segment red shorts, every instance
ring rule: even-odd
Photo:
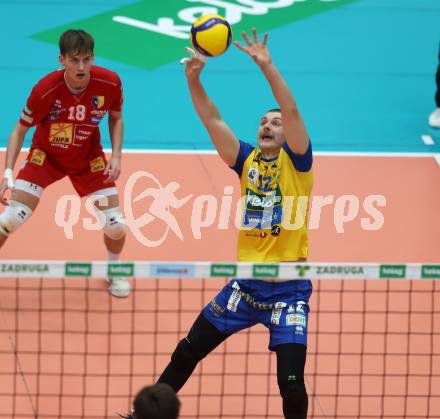
[[[108,176],[103,174],[107,163],[106,157],[103,153],[90,160],[86,166],[77,172],[72,171],[68,173],[62,170],[61,165],[57,165],[57,161],[49,156],[44,152],[36,148],[30,150],[24,165],[18,174],[17,179],[22,179],[44,188],[61,179],[65,176],[69,177],[75,189],[81,198],[82,197],[91,194],[99,190],[115,187],[115,182],[103,183]]]

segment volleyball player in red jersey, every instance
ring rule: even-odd
[[[61,35],[59,43],[60,49],[59,61],[63,68],[47,75],[35,85],[22,112],[20,119],[9,138],[6,156],[4,176],[0,185],[0,202],[7,206],[0,216],[0,248],[8,236],[26,221],[35,209],[45,188],[67,175],[79,196],[106,197],[93,202],[105,217],[104,242],[108,252],[109,260],[118,260],[125,241],[125,234],[115,181],[120,176],[123,133],[122,104],[123,100],[121,81],[116,73],[94,65],[94,41],[91,35],[81,30],[67,30]],[[36,126],[29,153],[20,170],[14,183],[13,169],[22,146],[25,135],[31,126]],[[112,151],[110,161],[106,160],[100,140],[99,123],[107,112]],[[124,277],[109,278],[111,294],[120,297],[129,296],[130,286]],[[10,202],[6,200],[5,193],[8,189],[12,191]]]

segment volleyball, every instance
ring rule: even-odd
[[[208,14],[201,17],[194,22],[191,28],[190,37],[191,44],[199,53],[209,57],[221,55],[226,51],[230,44],[232,39],[232,31],[230,26],[226,19],[219,15],[215,14]]]

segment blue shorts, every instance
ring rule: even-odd
[[[270,338],[269,349],[273,351],[275,346],[287,343],[299,343],[307,346],[307,328],[309,308],[308,302],[312,292],[312,284],[310,280],[296,280],[281,282],[267,282],[259,280],[238,280],[231,280],[209,304],[203,309],[203,314],[207,320],[223,333],[231,334],[260,323],[266,326],[270,332]]]

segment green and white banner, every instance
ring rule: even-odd
[[[244,0],[144,0],[91,17],[51,29],[34,35],[34,39],[58,45],[59,37],[63,31],[73,28],[81,28],[91,33],[95,39],[95,54],[105,58],[147,69],[153,69],[159,66],[178,61],[185,54],[183,48],[189,44],[189,34],[192,23],[199,17],[205,14],[215,13],[224,16],[233,27],[233,35],[236,40],[241,39],[241,32],[256,27],[260,33],[286,25],[302,19],[328,11],[355,1],[353,0]]]
[[[403,264],[390,264],[368,263],[361,264],[343,263],[270,263],[190,262],[146,262],[142,261],[126,262],[113,262],[97,261],[93,262],[31,261],[12,260],[0,262],[0,277],[7,278],[68,278],[72,279],[89,277],[94,278],[102,278],[116,276],[121,276],[133,278],[223,278],[260,279],[294,279],[339,280],[373,280],[388,279],[393,280],[440,279],[440,264],[423,264],[419,263]]]

